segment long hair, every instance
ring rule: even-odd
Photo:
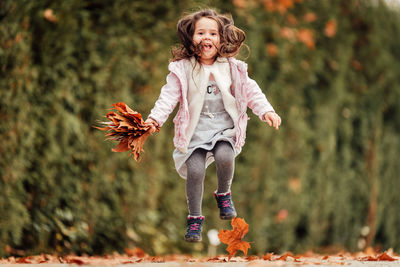
[[[233,57],[237,55],[245,39],[245,33],[234,25],[234,21],[230,15],[222,15],[211,9],[206,9],[188,15],[179,20],[177,24],[177,34],[180,41],[180,45],[172,48],[171,52],[173,57],[170,61],[176,61],[182,59],[188,59],[194,56],[198,62],[201,50],[199,45],[196,46],[193,41],[193,36],[195,29],[195,25],[198,20],[204,17],[212,19],[217,22],[220,36],[220,46],[218,49],[217,56],[226,57]]]

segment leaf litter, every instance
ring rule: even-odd
[[[261,256],[253,255],[247,256],[248,249],[251,247],[249,242],[242,240],[249,230],[249,226],[244,219],[238,218],[231,219],[232,230],[220,230],[218,236],[221,242],[227,245],[228,256],[224,255],[220,255],[212,258],[202,257],[194,257],[190,255],[176,254],[161,256],[151,256],[138,247],[126,248],[124,254],[114,253],[112,255],[100,256],[78,256],[74,255],[60,256],[50,255],[44,254],[35,256],[19,257],[20,258],[11,257],[0,260],[0,264],[27,263],[37,264],[44,263],[65,263],[81,265],[112,265],[142,263],[157,263],[180,262],[184,263],[203,262],[225,263],[228,262],[248,262],[248,266],[263,266],[284,265],[288,264],[295,265],[348,265],[357,262],[400,262],[400,256],[394,254],[392,249],[381,253],[369,248],[362,252],[353,253],[347,252],[343,252],[327,255],[315,253],[312,250],[302,254],[294,254],[289,251],[280,255],[273,252],[268,252]],[[244,257],[235,256],[239,250],[244,253]]]
[[[220,255],[212,258],[202,257],[194,257],[190,255],[179,254],[175,254],[163,256],[154,256],[148,255],[145,251],[138,247],[128,248],[124,249],[124,254],[120,254],[116,252],[110,255],[100,256],[91,256],[85,255],[79,256],[71,254],[62,256],[46,254],[24,256],[25,252],[22,250],[16,250],[7,245],[5,251],[10,254],[19,255],[6,258],[0,258],[0,264],[56,264],[97,265],[114,265],[144,263],[168,263],[179,262],[183,263],[204,262],[214,263],[239,262],[248,262],[247,266],[279,266],[288,264],[293,265],[350,265],[356,262],[360,263],[365,262],[383,263],[392,262],[395,264],[400,263],[400,256],[394,253],[392,249],[382,252],[378,252],[369,246],[365,251],[356,253],[344,252],[326,255],[315,253],[312,250],[302,254],[294,254],[289,251],[280,255],[273,252],[267,252],[263,255],[259,256],[255,255],[247,256],[248,249],[251,247],[249,242],[242,240],[249,230],[249,226],[244,219],[238,218],[231,219],[232,230],[220,230],[218,236],[221,242],[228,245],[227,249],[228,255]],[[235,256],[238,250],[244,252],[244,257]]]
[[[188,263],[196,262],[200,263],[205,262],[223,263],[228,262],[248,262],[248,266],[268,266],[287,264],[294,265],[348,265],[355,262],[387,262],[400,263],[400,256],[396,254],[391,250],[383,252],[375,252],[370,249],[363,252],[352,253],[346,252],[328,255],[319,254],[309,251],[303,254],[295,254],[288,252],[279,255],[272,252],[268,252],[260,256],[253,255],[244,257],[221,255],[212,258],[202,257],[194,257],[189,255],[177,254],[162,256],[153,256],[149,255],[139,248],[126,248],[124,254],[115,253],[103,256],[86,256],[88,255],[78,256],[73,254],[60,256],[56,255],[45,254],[20,257],[16,257],[0,258],[0,264],[60,264],[93,265],[113,265],[143,263],[147,263],[190,262]]]

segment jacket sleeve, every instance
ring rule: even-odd
[[[181,85],[177,76],[171,71],[166,78],[167,83],[162,87],[161,92],[158,99],[155,104],[148,117],[156,121],[160,128],[164,124],[171,112],[173,111],[181,97]]]
[[[246,84],[245,82],[247,98],[248,106],[253,112],[256,115],[262,120],[264,121],[263,116],[265,113],[270,112],[274,112],[274,109],[267,99],[265,95],[260,88],[256,82],[248,76],[247,72],[246,75]]]

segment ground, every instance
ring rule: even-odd
[[[122,255],[117,253],[105,256],[74,256],[76,255],[61,256],[49,255],[45,254],[25,257],[12,257],[0,259],[0,266],[8,266],[13,264],[33,266],[34,265],[59,266],[61,267],[77,265],[108,266],[126,266],[133,265],[136,267],[164,267],[168,266],[175,267],[199,267],[220,266],[229,267],[233,266],[246,267],[286,266],[336,266],[340,265],[360,267],[385,266],[400,266],[400,255],[394,255],[391,250],[381,253],[370,251],[355,253],[340,253],[333,255],[323,255],[310,252],[299,255],[294,255],[290,252],[280,255],[269,253],[262,256],[235,256],[230,258],[226,255],[222,255],[212,258],[197,258],[186,255],[174,255],[157,257],[148,255],[139,249],[133,249]]]

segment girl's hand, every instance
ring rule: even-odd
[[[148,118],[145,122],[144,124],[147,126],[150,126],[150,130],[149,128],[150,134],[151,134],[157,131],[158,123],[154,120],[150,118]]]
[[[265,120],[269,125],[273,127],[277,130],[278,130],[280,125],[281,125],[281,119],[279,115],[277,113],[273,112],[268,112],[263,115],[264,122]]]

